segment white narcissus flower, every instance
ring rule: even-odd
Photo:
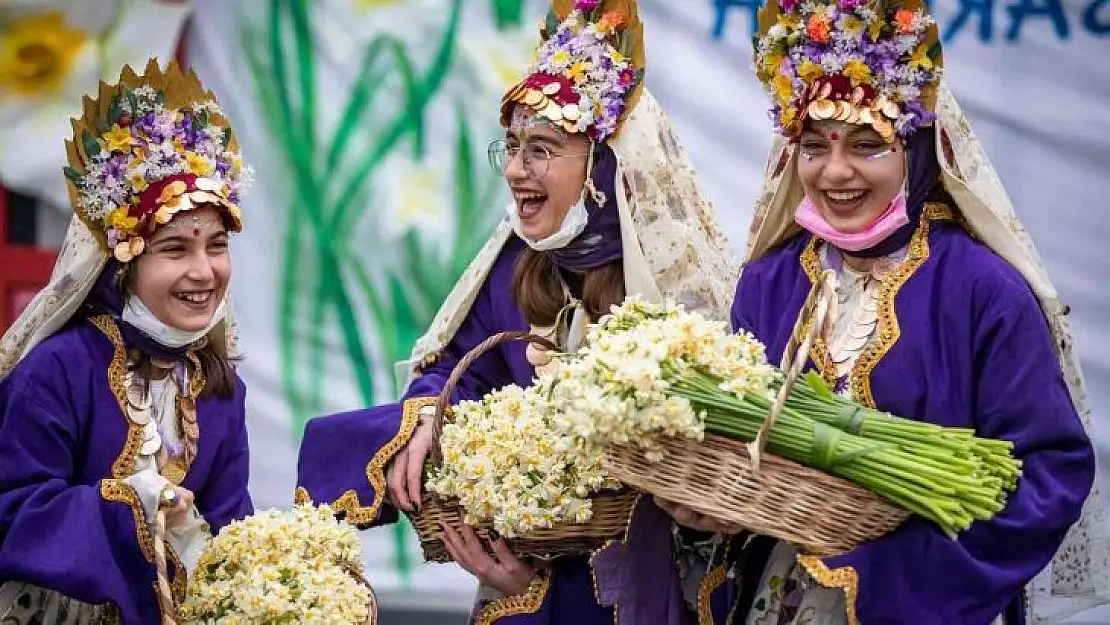
[[[0,10],[0,182],[10,188],[46,201],[60,209],[69,210],[70,199],[61,170],[66,161],[63,141],[71,136],[70,118],[80,115],[83,95],[95,95],[100,80],[115,83],[123,66],[129,64],[140,72],[151,56],[166,63],[174,54],[183,24],[191,8],[189,2],[168,2],[152,0],[84,0],[80,2],[61,0],[9,0]]]
[[[199,568],[190,579],[187,598],[181,609],[185,622],[322,622],[361,625],[369,614],[370,590],[351,574],[362,572],[361,544],[353,527],[337,521],[329,506],[298,505],[288,512],[264,511],[225,527],[211,542]]]

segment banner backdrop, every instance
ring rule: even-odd
[[[308,417],[392,400],[399,391],[389,364],[404,357],[457,277],[492,228],[508,195],[486,163],[485,146],[499,134],[496,117],[499,96],[525,69],[545,3],[532,0],[196,0],[188,50],[191,61],[231,115],[257,178],[245,207],[247,230],[235,243],[234,299],[243,337],[253,460],[252,489],[259,507],[287,506],[291,498],[299,435]],[[949,78],[1037,244],[1072,314],[1091,394],[1104,477],[1110,454],[1110,302],[1104,279],[1110,272],[1110,219],[1104,186],[1110,175],[1110,65],[1105,62],[1110,32],[1110,0],[944,0],[934,6],[943,35]],[[758,0],[642,0],[648,55],[647,83],[674,121],[737,252],[741,250],[771,137],[766,102],[750,66],[750,42]],[[424,566],[406,525],[366,532],[369,577],[386,603],[468,605],[474,580],[453,566]]]

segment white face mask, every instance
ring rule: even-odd
[[[202,338],[212,330],[226,316],[226,299],[221,302],[209,323],[204,329],[193,332],[181,330],[170,326],[160,321],[136,295],[129,296],[121,316],[122,320],[139,330],[163,346],[173,349],[181,348]]]
[[[537,241],[525,236],[522,231],[523,227],[515,203],[510,202],[506,208],[512,227],[517,236],[521,239],[531,248],[537,251],[549,251],[563,248],[581,234],[586,227],[588,220],[588,213],[584,201],[584,193],[567,213],[558,231],[549,236]]]

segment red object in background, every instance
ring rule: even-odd
[[[38,291],[45,287],[51,275],[56,256],[56,251],[39,248],[32,245],[10,243],[8,230],[9,218],[9,192],[0,185],[0,329],[7,330]]]

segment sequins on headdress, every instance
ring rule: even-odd
[[[117,85],[101,83],[97,99],[86,98],[82,117],[73,120],[74,139],[66,142],[69,164],[64,170],[75,211],[120,262],[128,262],[144,251],[147,240],[157,228],[171,221],[176,213],[211,204],[225,216],[232,232],[241,230],[239,198],[249,180],[251,171],[243,164],[237,141],[212,94],[204,89],[194,71],[185,72],[173,61],[164,73],[152,58],[141,77],[126,65]]]
[[[889,142],[896,136],[904,138],[935,120],[935,95],[942,68],[942,56],[935,23],[922,0],[770,0],[759,13],[760,28],[754,42],[756,71],[773,103],[772,115],[778,131],[787,136],[797,136],[805,120],[830,120],[870,126]]]
[[[596,143],[604,142],[617,133],[624,116],[634,105],[642,86],[643,76],[642,31],[634,0],[577,0],[570,10],[568,0],[553,0],[551,9],[541,31],[542,40],[534,63],[523,80],[508,91],[502,99],[502,125],[508,127],[517,109],[528,109],[567,133],[586,133]]]

